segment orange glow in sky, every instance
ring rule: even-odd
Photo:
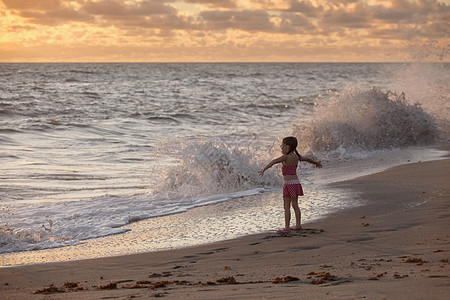
[[[449,61],[448,52],[450,41],[450,0],[294,0],[0,0],[0,62],[339,62],[371,62],[424,60],[429,61]]]

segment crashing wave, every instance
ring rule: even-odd
[[[326,152],[339,151],[371,151],[411,146],[432,144],[438,139],[439,133],[435,119],[421,108],[420,104],[408,104],[403,93],[399,95],[389,91],[385,92],[376,88],[365,90],[350,89],[335,97],[329,102],[318,107],[317,117],[308,124],[302,126],[294,124],[293,129],[293,135],[299,138],[299,144],[301,151],[320,155]]]

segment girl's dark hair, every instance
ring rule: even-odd
[[[296,155],[300,158],[301,157],[296,148],[298,145],[298,143],[297,138],[296,138],[292,136],[288,136],[290,137],[285,137],[282,142],[284,144],[290,146],[290,149],[288,153],[286,154],[290,154],[293,150],[294,151]]]

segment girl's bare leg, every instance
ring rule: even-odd
[[[301,212],[298,205],[298,197],[294,198],[290,198],[292,199],[291,202],[294,212],[296,220],[296,227],[294,228],[300,228],[301,226]]]
[[[290,207],[292,199],[289,197],[283,197],[284,203],[285,222],[285,229],[289,229],[290,227],[291,216]]]

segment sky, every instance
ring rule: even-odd
[[[413,61],[449,61],[450,33],[450,0],[291,0],[0,0],[0,62],[390,62]]]

